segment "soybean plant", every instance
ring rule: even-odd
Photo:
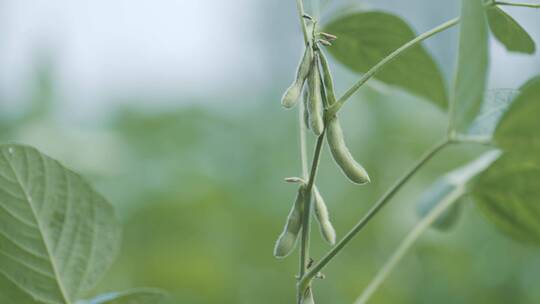
[[[392,14],[379,11],[346,12],[321,27],[316,19],[305,12],[302,0],[295,0],[304,42],[304,50],[293,81],[282,97],[281,103],[287,110],[297,105],[299,112],[300,140],[302,167],[301,177],[292,177],[285,180],[298,185],[298,191],[284,228],[275,245],[274,256],[285,259],[300,243],[300,267],[297,279],[297,303],[315,303],[312,280],[321,276],[320,271],[329,264],[391,199],[428,161],[451,145],[464,144],[488,146],[490,150],[468,164],[443,175],[432,186],[427,187],[418,204],[419,222],[402,241],[356,302],[365,304],[421,234],[430,227],[443,229],[452,226],[459,214],[458,209],[460,199],[467,195],[478,205],[486,217],[504,232],[518,239],[540,244],[540,224],[532,221],[522,214],[540,211],[538,183],[540,179],[540,119],[540,76],[533,77],[517,90],[486,90],[489,56],[488,38],[490,33],[510,52],[529,54],[535,53],[535,42],[522,26],[500,7],[509,6],[539,9],[540,4],[518,3],[476,0],[461,0],[461,15],[417,36],[407,23]],[[349,99],[371,78],[405,90],[448,112],[448,133],[394,183],[345,236],[336,242],[336,232],[331,222],[327,205],[316,185],[317,171],[325,137],[328,146],[336,165],[354,185],[368,185],[371,181],[364,167],[356,161],[346,144],[338,113]],[[459,24],[460,28],[457,49],[457,65],[451,89],[447,90],[444,79],[435,62],[421,44],[425,40]],[[326,56],[327,51],[338,61],[354,71],[362,74],[361,78],[337,99],[330,64]],[[333,247],[315,263],[309,253],[310,221],[312,213],[319,224],[322,237]],[[311,168],[307,168],[306,137],[307,129],[317,137]],[[532,198],[538,202],[532,205],[530,193],[537,194]],[[512,206],[503,203],[507,200],[513,200]],[[373,25],[380,27],[374,32]]]

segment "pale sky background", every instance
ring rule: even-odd
[[[33,78],[37,55],[49,53],[54,64],[54,81],[57,86],[56,96],[67,113],[84,116],[90,113],[102,113],[129,98],[139,98],[149,103],[170,98],[181,98],[181,102],[215,102],[219,100],[233,100],[237,102],[257,102],[266,93],[280,95],[279,88],[287,86],[301,47],[294,1],[234,0],[91,0],[0,0],[0,101],[2,108],[16,108],[27,94],[29,81]],[[458,1],[424,0],[343,1],[322,5],[323,18],[346,4],[380,8],[396,13],[406,19],[419,33],[458,15]],[[528,56],[511,54],[493,40],[490,87],[517,87],[531,76],[540,72],[540,55]],[[448,75],[451,71],[455,54],[455,30],[427,42],[430,50]],[[517,8],[504,8],[529,31],[538,44],[540,40],[540,10]]]

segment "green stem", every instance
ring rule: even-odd
[[[395,267],[425,230],[427,230],[436,219],[446,210],[456,202],[458,197],[463,194],[460,192],[456,192],[453,196],[449,197],[440,203],[418,222],[409,233],[401,242],[398,247],[375,276],[360,296],[355,302],[355,304],[365,304],[385,280]]]
[[[299,278],[303,277],[307,270],[307,266],[309,255],[310,218],[311,208],[311,195],[318,167],[323,140],[324,140],[325,132],[324,132],[318,137],[314,154],[305,197],[304,213],[302,225],[299,273]],[[305,13],[302,0],[296,0],[298,13],[301,26],[306,47],[310,48],[310,51],[313,56],[313,50],[310,42],[311,37],[308,33],[308,30],[304,18]],[[300,111],[301,116],[299,120],[301,132],[300,137],[301,143],[302,172],[303,170],[304,179],[307,175],[307,158],[306,153],[305,130],[303,119],[303,112]],[[297,303],[301,304],[303,297],[304,289],[297,288]]]
[[[318,137],[313,158],[309,179],[306,187],[305,202],[303,213],[300,255],[300,273],[299,278],[303,277],[307,270],[307,267],[309,255],[309,242],[310,230],[311,208],[311,197],[313,187],[317,172],[325,134],[325,130],[324,132]],[[297,299],[299,304],[301,303],[302,295],[305,290],[303,289],[298,289]]]
[[[299,17],[300,23],[301,23],[301,27],[303,34],[304,40],[306,47],[309,43],[309,37],[307,27],[304,18],[305,10],[304,12],[303,1],[301,0],[296,0],[297,5],[297,9]]]
[[[536,8],[540,8],[540,4],[522,3],[515,3],[503,1],[494,1],[493,4],[495,5],[512,6],[521,7]]]
[[[300,152],[302,176],[304,180],[308,180],[308,171],[307,154],[306,133],[306,129],[304,119],[304,111],[307,111],[304,106],[304,102],[299,102],[299,130]]]
[[[299,283],[299,289],[305,290],[314,276],[319,272],[345,247],[382,208],[414,174],[434,156],[452,142],[446,140],[436,145],[423,155],[418,162],[397,181],[371,208],[363,218],[346,234],[344,238],[339,241],[318,263],[311,267],[307,273],[302,277]]]
[[[430,37],[451,27],[459,23],[459,18],[454,18],[428,31],[423,33],[406,43],[384,58],[369,70],[349,89],[345,93],[333,106],[328,109],[328,117],[331,117],[336,114],[347,100],[366,82],[375,75],[387,64],[409,49]]]

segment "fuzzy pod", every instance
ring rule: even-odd
[[[320,227],[321,234],[326,241],[331,245],[334,245],[336,241],[336,233],[334,228],[330,220],[328,209],[318,189],[314,185],[313,189],[314,203],[314,211],[315,215]]]
[[[321,62],[323,80],[326,91],[326,97],[328,105],[329,106],[331,106],[336,103],[336,99],[335,94],[333,78],[330,69],[328,61],[322,50],[318,51],[319,56],[320,64]]]
[[[291,108],[295,106],[302,92],[303,87],[306,80],[310,72],[312,64],[310,47],[305,49],[304,54],[298,66],[295,79],[289,88],[287,89],[282,97],[281,103],[283,107],[287,108]]]
[[[365,169],[357,162],[356,162],[346,146],[343,133],[337,115],[328,120],[327,131],[327,141],[333,158],[342,171],[353,183],[360,184],[365,184],[370,182],[370,179]]]
[[[314,134],[318,136],[321,135],[324,129],[323,108],[323,104],[321,94],[321,85],[319,68],[318,59],[318,55],[319,54],[315,53],[313,61],[313,66],[308,77],[308,83],[310,91],[309,96],[308,109],[310,120],[311,129],[313,130]]]
[[[315,304],[315,303],[312,291],[311,292],[311,288],[310,288],[308,289],[307,289],[304,295],[303,295],[301,303],[304,304]]]
[[[294,203],[288,215],[286,223],[282,232],[278,238],[275,245],[274,252],[274,256],[278,258],[285,258],[294,249],[298,235],[302,227],[303,209],[306,197],[305,192],[305,185],[300,186]]]

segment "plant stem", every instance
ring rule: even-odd
[[[521,7],[536,8],[540,8],[540,4],[522,3],[515,3],[503,1],[494,1],[493,4],[495,5],[512,6]]]
[[[325,134],[324,130],[323,133],[318,137],[313,158],[309,179],[306,187],[305,202],[303,213],[300,255],[300,271],[299,278],[303,277],[307,270],[307,267],[309,255],[309,242],[310,230],[311,208],[311,203],[312,191],[317,172]],[[299,304],[301,303],[303,293],[305,289],[298,288],[297,299]]]
[[[459,23],[459,18],[454,18],[428,31],[423,33],[406,43],[384,58],[364,74],[351,88],[346,91],[342,97],[340,97],[336,103],[328,109],[328,116],[331,117],[336,114],[347,100],[366,82],[382,69],[387,64],[409,49],[415,46],[424,40]]]
[[[449,197],[440,203],[418,222],[408,234],[401,242],[398,247],[386,262],[355,302],[355,304],[365,304],[387,277],[398,263],[405,255],[415,242],[425,230],[429,228],[434,221],[446,210],[458,200],[456,198],[463,194],[462,192],[456,192],[453,196]]]
[[[305,44],[307,47],[309,44],[309,37],[307,27],[304,18],[305,10],[304,12],[303,1],[301,0],[296,0],[297,5],[297,9],[302,30]]]
[[[299,126],[299,130],[300,152],[302,176],[304,180],[308,180],[308,173],[307,154],[306,133],[306,129],[304,119],[304,111],[307,111],[304,106],[304,102],[299,102],[299,120],[298,118]]]
[[[322,140],[324,137],[324,132],[319,137],[317,143],[314,156],[305,196],[304,215],[302,226],[300,256],[299,275],[299,279],[305,274],[307,266],[307,261],[309,254],[310,213],[311,205],[311,189],[312,189],[319,161],[320,153],[322,146]],[[307,160],[305,130],[303,110],[304,112],[306,110],[301,102],[299,114],[300,142],[302,169],[302,175],[305,180],[308,176],[307,169]],[[303,5],[303,0],[296,0],[298,14],[304,40],[305,46],[311,49],[310,42],[310,37],[304,18],[305,13]],[[303,296],[302,291],[298,288],[297,297],[297,303],[301,304]],[[313,54],[312,50],[309,51]]]
[[[364,227],[398,191],[414,174],[434,156],[444,148],[452,143],[447,139],[433,147],[421,157],[419,161],[396,182],[371,208],[363,218],[346,234],[344,238],[339,241],[318,263],[311,267],[307,273],[302,277],[299,283],[300,289],[305,290],[312,278],[328,264]]]

